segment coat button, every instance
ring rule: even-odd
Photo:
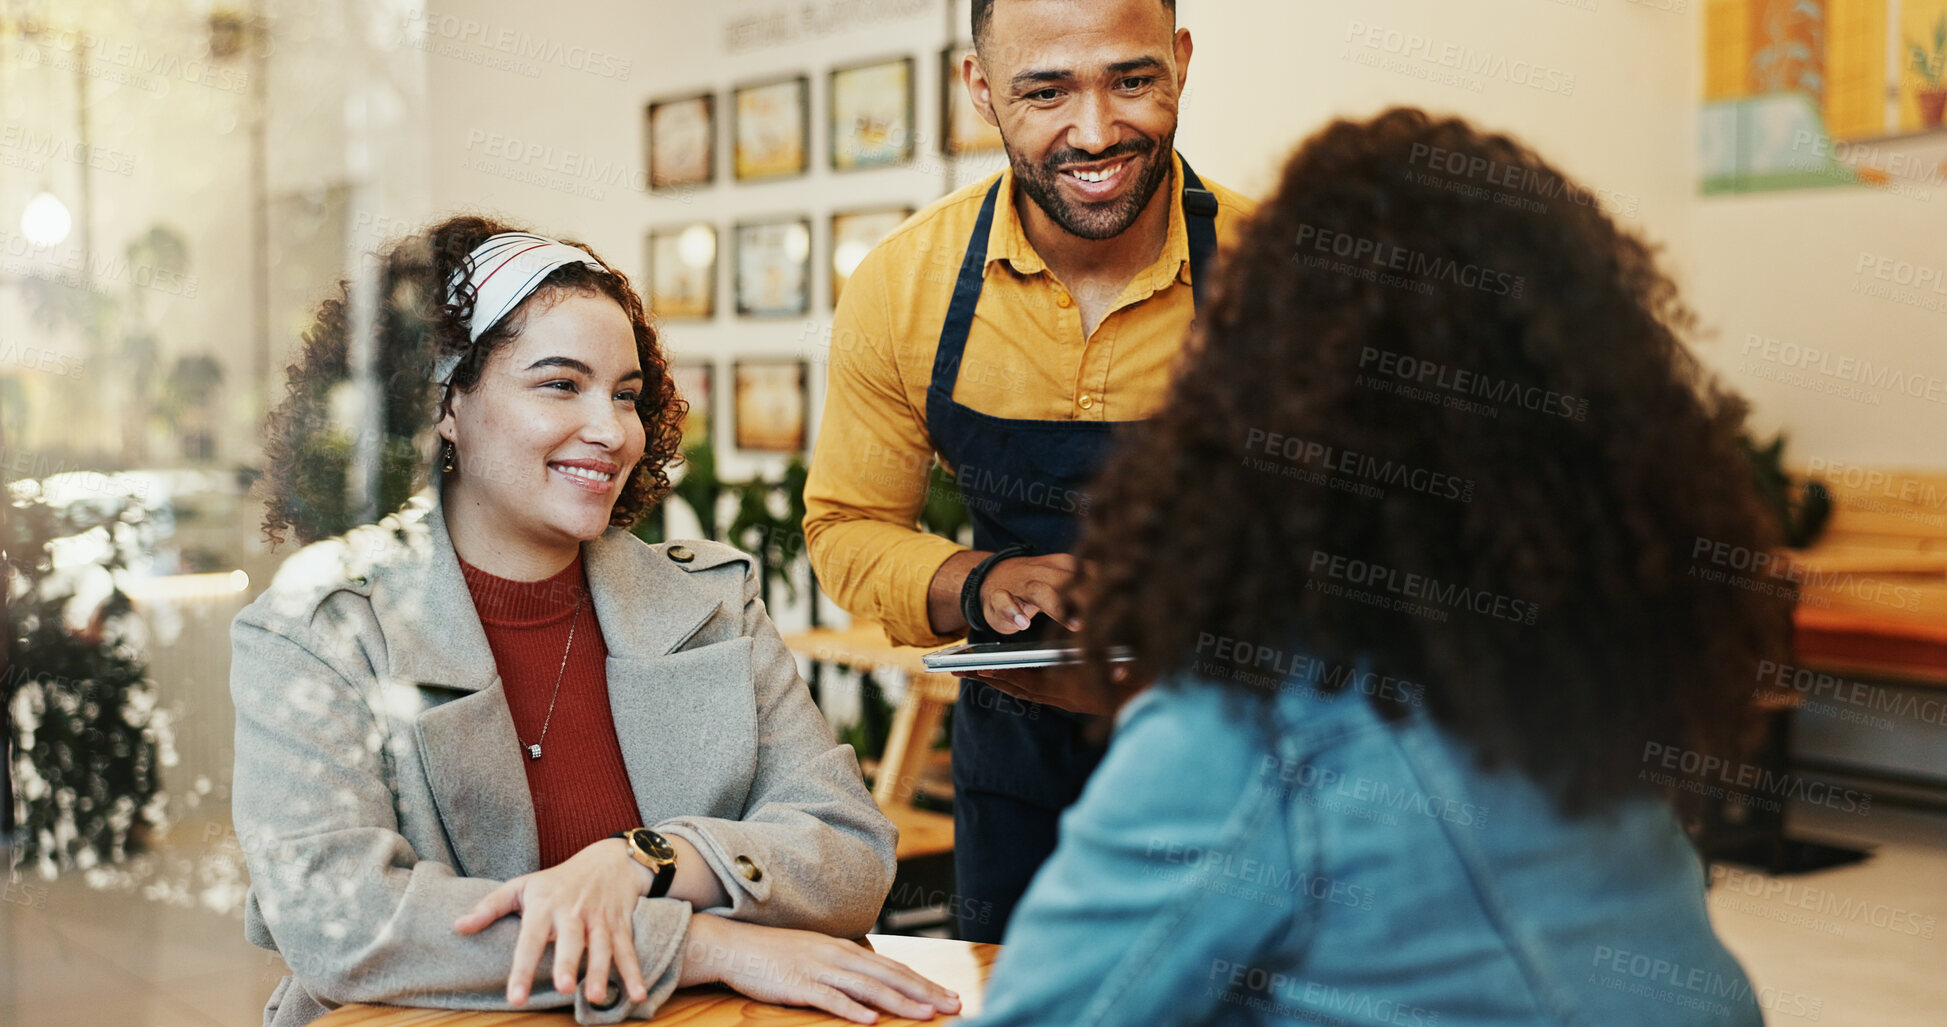
[[[666,554],[672,561],[680,563],[691,563],[696,556],[689,548],[679,545],[668,547]]]
[[[751,860],[747,856],[739,855],[733,861],[738,871],[744,878],[753,883],[761,881],[763,874],[762,870]]]

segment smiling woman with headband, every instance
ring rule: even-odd
[[[341,413],[352,361],[352,289],[324,303],[266,439],[266,535],[309,542],[233,625],[237,735],[233,814],[252,877],[245,932],[292,968],[266,1008],[267,1025],[303,1025],[339,1003],[372,1002],[448,1008],[571,1007],[583,1024],[650,1016],[677,986],[716,981],[763,1000],[815,1006],[864,1022],[876,1009],[919,1018],[958,1010],[957,998],[902,966],[843,940],[871,926],[892,883],[894,830],[866,794],[854,753],[834,742],[758,597],[750,557],[714,542],[644,545],[625,529],[666,493],[684,411],[653,329],[626,278],[583,247],[461,216],[388,248],[378,268],[371,366],[385,393],[369,417]],[[344,530],[344,452],[380,453],[378,501],[397,506],[422,471],[416,453],[438,451],[436,481],[376,524]],[[358,447],[331,414],[377,436]]]

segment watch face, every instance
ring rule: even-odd
[[[642,848],[652,858],[660,863],[674,862],[675,852],[664,837],[655,832],[646,830],[642,833],[646,836]]]

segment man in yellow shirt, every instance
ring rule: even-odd
[[[1089,502],[1087,487],[1120,429],[1146,417],[1161,403],[1221,238],[1233,236],[1250,205],[1236,193],[1203,182],[1173,151],[1177,112],[1192,50],[1190,32],[1175,27],[1175,0],[974,0],[976,54],[962,68],[970,99],[1005,139],[1010,168],[927,207],[875,248],[850,278],[835,315],[826,405],[806,491],[808,549],[820,582],[844,609],[882,622],[897,644],[940,646],[966,633],[978,642],[1075,623],[1060,593],[1077,568],[1069,551]],[[1077,796],[1100,755],[1084,716],[1014,697],[1039,694],[1030,681],[964,681],[953,721],[957,902],[962,938],[996,942],[1034,871],[1054,848],[1059,815]],[[953,472],[974,524],[974,550],[916,529],[935,456]]]

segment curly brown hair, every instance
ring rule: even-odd
[[[1510,762],[1575,813],[1606,806],[1638,787],[1647,742],[1723,754],[1744,741],[1760,659],[1780,659],[1788,640],[1790,600],[1699,578],[1699,541],[1763,552],[1775,543],[1738,438],[1746,407],[1705,374],[1679,339],[1695,322],[1646,244],[1616,226],[1587,192],[1517,141],[1410,109],[1392,109],[1367,122],[1337,121],[1303,143],[1230,254],[1160,415],[1119,450],[1100,478],[1079,553],[1088,568],[1075,593],[1088,599],[1082,643],[1094,653],[1098,685],[1125,700],[1136,685],[1113,682],[1100,658],[1111,644],[1135,649],[1130,682],[1198,679],[1251,694],[1284,684],[1248,673],[1266,654],[1300,653],[1333,667],[1367,666],[1420,688],[1371,700],[1390,718],[1415,702],[1478,750],[1488,766]]]
[[[528,313],[566,293],[607,296],[619,304],[631,323],[645,380],[635,405],[645,427],[646,451],[623,487],[610,519],[613,526],[630,527],[671,490],[668,469],[680,457],[681,423],[688,410],[669,373],[668,361],[642,302],[626,276],[584,244],[566,239],[603,263],[605,271],[574,263],[556,269],[515,310],[469,344],[472,290],[449,304],[445,282],[466,265],[471,251],[493,235],[526,229],[478,216],[455,216],[382,248],[373,287],[376,316],[372,375],[383,385],[376,431],[381,468],[376,511],[396,509],[429,477],[435,438],[431,429],[445,413],[449,397],[434,383],[433,368],[439,355],[461,353],[452,388],[465,393],[475,389],[492,354],[519,336]],[[288,369],[287,395],[268,419],[264,475],[259,485],[267,506],[263,530],[273,547],[289,532],[302,544],[344,532],[373,513],[351,509],[346,499],[355,445],[331,411],[333,396],[352,379],[354,284],[341,280],[336,295],[321,303],[298,362]]]

